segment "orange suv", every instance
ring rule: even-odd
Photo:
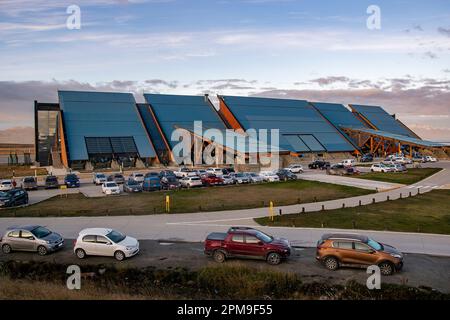
[[[361,266],[378,265],[382,275],[390,275],[397,271],[401,270],[403,263],[403,254],[391,246],[377,242],[364,235],[352,234],[324,234],[317,244],[316,259],[322,262],[328,270],[335,270],[344,265],[355,266]]]

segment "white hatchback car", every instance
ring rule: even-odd
[[[383,173],[395,171],[388,165],[386,165],[382,163],[375,163],[377,164],[373,164],[370,169],[371,172],[381,172]]]
[[[287,167],[284,169],[290,171],[291,173],[295,173],[295,174],[299,173],[303,173],[304,171],[304,170],[302,166],[303,165],[297,164],[292,164]]]
[[[8,191],[13,189],[13,184],[11,180],[1,180],[0,183],[0,191]]]
[[[197,176],[188,176],[179,180],[182,187],[189,188],[194,187],[198,187],[203,186],[203,184],[201,178]]]
[[[143,183],[145,177],[143,173],[135,172],[133,172],[129,177],[130,179],[140,183]]]
[[[116,182],[107,182],[102,185],[102,192],[107,195],[120,194],[121,192],[120,188]]]
[[[275,172],[269,171],[262,171],[258,174],[263,178],[264,181],[269,182],[275,182],[280,181],[279,176],[274,173]]]
[[[139,243],[137,239],[124,235],[121,233],[112,229],[104,228],[90,228],[81,230],[74,245],[74,252],[78,258],[82,259],[89,255],[98,256],[106,256],[115,257],[118,262],[135,255],[139,252]]]

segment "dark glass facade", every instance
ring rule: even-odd
[[[40,166],[48,166],[53,164],[53,153],[57,153],[59,150],[58,136],[59,106],[52,104],[48,105],[35,103],[35,118],[36,142],[35,140],[36,148],[36,161],[39,162]]]

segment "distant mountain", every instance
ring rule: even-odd
[[[34,144],[34,136],[35,132],[33,127],[13,127],[8,129],[0,130],[0,143],[7,143],[28,144]]]

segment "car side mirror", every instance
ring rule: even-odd
[[[28,237],[28,240],[34,240],[36,239],[32,236]]]

